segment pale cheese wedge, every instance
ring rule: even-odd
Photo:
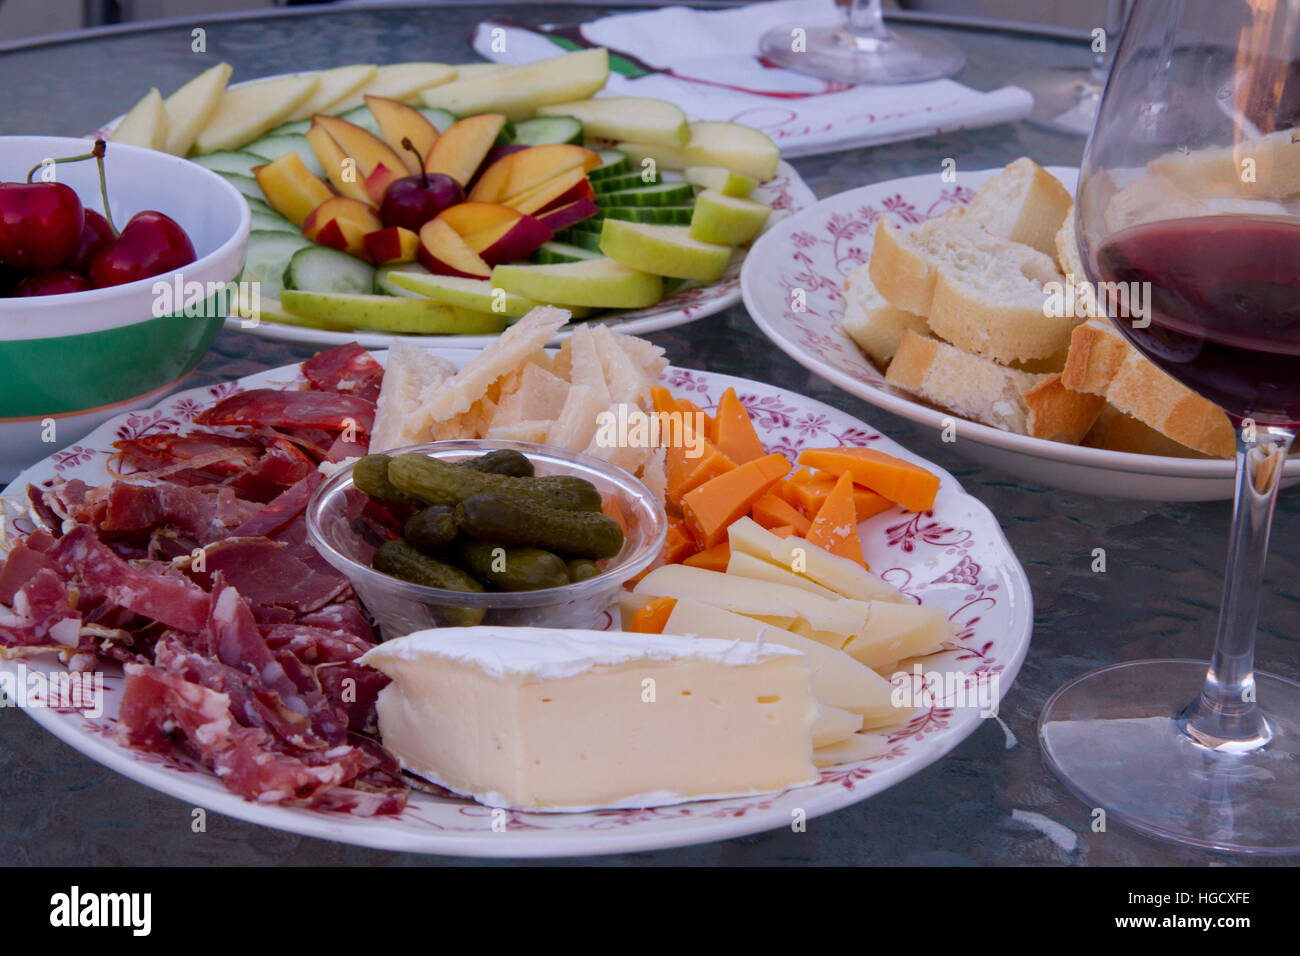
[[[778,565],[841,595],[859,601],[879,600],[910,603],[910,599],[899,590],[853,561],[832,554],[798,536],[782,538],[765,529],[751,518],[745,517],[732,524],[728,531],[731,550],[743,552]]]
[[[815,631],[828,631],[842,636],[842,643],[862,630],[869,610],[867,603],[843,598],[829,600],[793,586],[771,583],[690,566],[679,564],[663,566],[652,571],[635,586],[636,592],[697,601],[741,613],[768,614],[788,614],[792,612]]]
[[[868,667],[881,668],[891,667],[901,659],[931,654],[944,649],[944,645],[955,642],[955,630],[944,608],[912,604],[897,604],[876,601],[869,604],[869,613],[864,628],[843,646],[843,650]]]
[[[371,64],[345,66],[321,71],[314,74],[318,81],[318,86],[312,95],[286,117],[286,122],[306,120],[317,114],[337,111],[338,104],[357,93],[375,78],[378,66]]]
[[[778,565],[739,550],[731,550],[725,573],[798,588],[828,600],[838,600],[841,595],[807,578],[802,577]]]
[[[152,149],[162,149],[165,145],[167,133],[167,115],[163,100],[157,88],[152,88],[124,117],[111,134],[110,141]]]
[[[196,145],[200,153],[222,150],[235,150],[258,138],[284,121],[316,91],[319,81],[315,76],[292,76],[255,81],[228,89],[222,94],[216,110],[197,136]]]
[[[425,397],[456,374],[455,367],[444,358],[407,342],[398,341],[390,348],[370,439],[369,452],[373,454],[430,440],[428,417],[421,413]]]
[[[230,64],[222,63],[207,70],[171,94],[164,102],[167,119],[167,133],[163,150],[174,155],[183,156],[188,154],[200,132],[207,124],[217,109],[232,71]]]
[[[838,708],[823,705],[820,713],[812,729],[813,749],[822,748],[850,737],[862,729],[863,721],[862,715]]]
[[[822,768],[857,762],[880,756],[887,752],[889,746],[885,739],[878,735],[859,733],[818,749],[814,751],[813,760],[815,766]]]
[[[763,624],[745,616],[694,601],[678,599],[665,625],[665,633],[753,641],[760,639],[801,651],[808,659],[811,668],[814,695],[822,705],[852,712],[863,717],[863,727],[878,729],[898,725],[911,718],[912,708],[893,706],[891,684],[877,673],[845,654],[800,637],[792,632]],[[629,601],[643,596],[635,595]]]

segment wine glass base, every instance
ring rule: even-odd
[[[770,29],[760,40],[760,53],[766,60],[778,66],[833,82],[882,85],[920,82],[944,78],[958,73],[965,66],[965,54],[947,41],[920,33],[889,31],[884,40],[856,37],[840,27],[811,27],[800,23]],[[797,43],[794,34],[795,29],[804,31]]]
[[[1085,136],[1090,133],[1095,121],[1103,89],[1088,69],[1061,69],[1043,68],[1022,73],[1010,79],[1010,84],[1025,89],[1033,96],[1034,106],[1026,118],[1029,122],[1060,132]]]
[[[1058,690],[1047,703],[1039,722],[1039,741],[1048,766],[1087,806],[1105,811],[1105,818],[1158,838],[1197,847],[1233,852],[1279,855],[1300,854],[1300,684],[1276,676],[1255,672],[1257,698],[1273,734],[1267,746],[1247,753],[1220,752],[1198,745],[1181,731],[1179,715],[1199,693],[1209,664],[1191,660],[1148,660],[1115,665],[1085,675]]]

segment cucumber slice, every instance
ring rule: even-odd
[[[608,193],[634,190],[659,184],[663,181],[661,177],[657,171],[651,171],[647,180],[641,172],[633,172],[601,179],[592,183],[593,189],[598,196]]]
[[[249,235],[245,267],[241,279],[260,283],[259,294],[262,298],[278,298],[283,288],[283,277],[290,262],[296,253],[307,250],[315,244],[296,233],[256,228]]]
[[[572,144],[581,145],[583,141],[583,132],[581,123],[572,117],[564,116],[542,117],[517,122],[514,127],[514,138],[513,142],[528,146],[534,146],[556,144]]]
[[[600,233],[587,230],[582,230],[575,227],[569,227],[556,233],[555,239],[566,245],[571,245],[601,255],[600,250]]]
[[[628,190],[599,194],[596,200],[600,206],[658,206],[688,204],[694,201],[694,190],[690,184],[683,182],[664,182]]]
[[[190,157],[190,161],[218,173],[231,173],[251,177],[253,168],[268,162],[267,158],[246,150],[238,151],[221,151]]]
[[[273,212],[267,213],[251,208],[251,230],[256,231],[263,230],[290,233],[296,236],[300,236],[300,230],[285,218]]]
[[[270,131],[266,135],[267,137],[276,136],[304,135],[311,125],[311,120],[301,120],[283,124]]]
[[[246,198],[263,201],[263,194],[256,180],[250,176],[226,172],[217,172],[232,185]]]
[[[382,139],[377,121],[366,106],[360,106],[340,114],[339,118],[345,120],[363,128]]]
[[[533,262],[540,264],[552,264],[577,261],[588,259],[601,258],[601,254],[598,249],[594,250],[565,242],[552,240],[544,243],[534,251],[531,258]]]
[[[389,275],[395,271],[411,272],[418,271],[420,267],[414,263],[396,263],[378,267],[375,271],[373,292],[377,294],[393,295],[403,297],[421,297],[421,294],[395,285],[389,280]]]
[[[303,135],[276,136],[265,136],[249,145],[250,150],[268,161],[273,161],[290,152],[296,152],[310,172],[319,178],[325,178],[325,171]]]
[[[337,250],[312,244],[311,248],[302,248],[294,254],[284,271],[284,289],[326,293],[371,293],[374,288],[375,274],[373,267],[352,256]]]
[[[417,111],[432,123],[440,134],[444,132],[457,121],[455,115],[444,109],[429,107],[431,108],[417,108]]]
[[[245,198],[250,210],[254,214],[261,214],[271,216],[279,216],[262,198],[248,197],[247,195]]]
[[[601,218],[611,219],[642,223],[674,225],[688,225],[691,221],[694,210],[693,205],[663,205],[661,206],[602,206],[600,210]]]
[[[626,174],[630,168],[629,158],[622,151],[602,149],[596,151],[603,161],[602,165],[588,171],[587,176],[588,180],[592,182],[611,177]]]

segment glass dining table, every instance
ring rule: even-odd
[[[936,433],[874,408],[803,369],[766,339],[740,304],[718,314],[649,336],[677,364],[765,381],[843,409],[948,470],[995,513],[1027,573],[1034,597],[1034,632],[1028,656],[1000,711],[948,755],[881,794],[809,823],[805,832],[778,830],[707,845],[600,858],[602,863],[645,865],[1041,865],[1079,866],[1236,865],[1242,858],[1158,843],[1114,825],[1094,833],[1092,813],[1049,774],[1036,743],[1036,722],[1048,696],[1069,680],[1105,664],[1150,657],[1203,657],[1212,645],[1230,512],[1229,502],[1171,504],[1098,498],[1037,485],[962,459]],[[119,113],[150,86],[172,90],[210,63],[231,62],[236,79],[358,62],[475,61],[468,39],[475,24],[491,16],[538,24],[577,22],[626,8],[589,4],[447,4],[316,8],[113,29],[20,46],[0,44],[0,89],[10,91],[0,112],[0,134],[82,135]],[[191,807],[121,776],[73,750],[13,707],[0,708],[0,860],[13,865],[414,865],[470,862],[339,844],[211,815],[203,833],[193,832]],[[819,199],[869,183],[936,170],[941,157],[956,157],[963,169],[998,167],[1026,154],[1044,165],[1078,165],[1084,140],[1019,122],[792,161]],[[967,55],[962,83],[990,90],[1037,66],[1088,66],[1090,37],[921,18],[909,25],[956,43]],[[1294,680],[1300,672],[1300,491],[1282,492],[1261,617],[1259,665]],[[182,387],[211,384],[306,359],[314,350],[227,329]],[[204,27],[206,52],[193,53],[191,30]],[[1093,572],[1092,553],[1106,548],[1106,571]]]

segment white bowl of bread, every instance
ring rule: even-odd
[[[1200,500],[1232,497],[1234,432],[1225,412],[1173,380],[1136,351],[1099,310],[1045,307],[1054,293],[1064,297],[1087,281],[1076,243],[1072,196],[1078,171],[1068,168],[1044,169],[1024,157],[1003,169],[960,174],[955,184],[936,174],[876,184],[830,198],[777,225],[755,244],[741,277],[745,304],[764,333],[801,364],[880,408],[931,427],[959,453],[1038,483],[1096,494],[1162,500]],[[1288,464],[1289,483],[1300,479],[1300,459]],[[1150,200],[1144,186],[1134,201]]]

